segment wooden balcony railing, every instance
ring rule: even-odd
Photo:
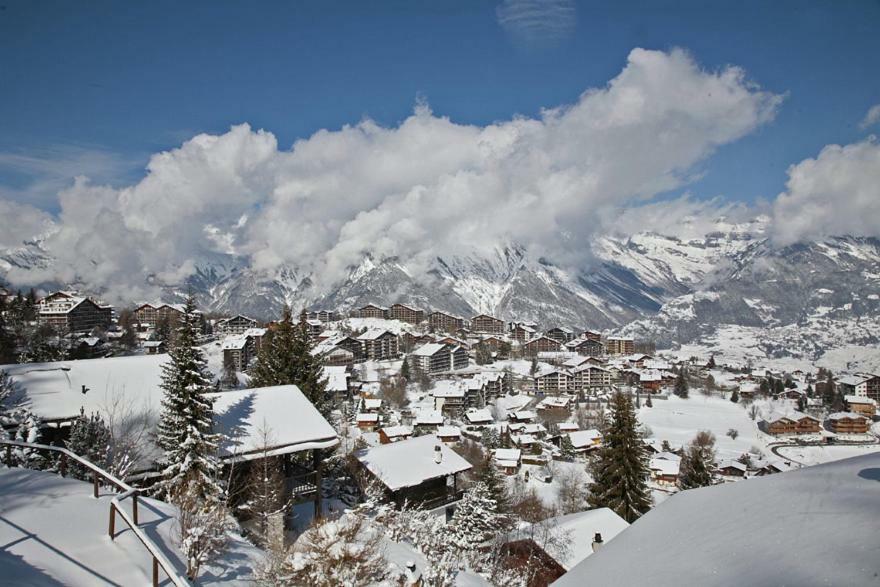
[[[162,552],[159,546],[147,536],[138,524],[138,500],[140,493],[138,489],[130,486],[113,475],[87,460],[65,448],[53,446],[0,439],[0,446],[5,446],[6,465],[12,467],[12,449],[16,447],[46,452],[59,453],[59,473],[63,478],[66,474],[69,459],[92,472],[93,496],[99,498],[99,488],[101,483],[114,487],[120,493],[111,499],[110,505],[108,533],[111,539],[116,539],[115,522],[117,513],[146,549],[152,556],[152,583],[154,587],[159,586],[159,568],[161,567],[172,584],[178,587],[187,587],[191,584],[188,579],[179,573],[175,567]],[[122,507],[122,501],[131,500],[131,514]]]

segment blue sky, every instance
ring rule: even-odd
[[[743,67],[752,81],[787,98],[773,122],[722,149],[700,167],[704,177],[686,188],[700,198],[722,194],[734,199],[772,198],[783,189],[788,165],[816,155],[826,143],[853,143],[868,134],[858,126],[870,106],[880,102],[880,2],[575,2],[576,24],[539,42],[529,41],[499,25],[496,2],[344,2],[61,2],[4,0],[0,20],[0,183],[13,196],[54,212],[51,191],[80,172],[117,184],[138,179],[149,154],[174,147],[198,132],[221,133],[241,121],[274,132],[282,149],[322,128],[335,129],[368,116],[384,125],[396,125],[410,114],[419,95],[429,102],[434,112],[458,122],[482,125],[518,114],[534,116],[543,108],[572,102],[587,88],[603,86],[619,73],[633,47],[666,50],[676,46],[686,48],[703,67],[713,71],[731,63]]]

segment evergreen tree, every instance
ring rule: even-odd
[[[710,355],[710,359],[707,363],[707,368],[712,369],[716,368],[716,363],[714,357],[714,355]]]
[[[324,416],[328,417],[332,407],[326,394],[326,380],[323,375],[323,363],[321,357],[312,354],[313,344],[305,328],[292,322],[290,309],[285,307],[280,321],[275,328],[268,332],[262,344],[255,363],[251,370],[251,387],[261,387],[283,385],[296,385]]]
[[[94,412],[91,416],[86,416],[82,407],[80,414],[71,425],[69,438],[66,443],[66,447],[74,453],[103,468],[107,468],[110,454],[111,436],[110,430],[100,415]],[[88,481],[91,477],[91,471],[75,462],[70,462],[71,476]]]
[[[231,355],[224,355],[224,369],[221,384],[227,389],[238,389],[239,383],[238,374],[235,367],[235,363]]]
[[[575,448],[569,435],[570,434],[562,434],[560,441],[560,455],[562,458],[570,460],[575,458],[576,454]]]
[[[738,403],[740,398],[739,395],[738,390],[734,389],[730,397],[730,401],[734,403]]]
[[[532,360],[530,367],[529,374],[534,377],[537,374],[538,370],[538,362],[537,357],[533,357]]]
[[[629,396],[617,390],[612,399],[610,407],[611,415],[603,430],[603,444],[590,468],[593,480],[589,487],[589,503],[593,508],[608,507],[630,523],[634,521],[650,509],[652,501],[647,482],[649,474],[647,450],[638,432],[638,421]]]
[[[492,427],[485,427],[481,434],[481,444],[487,449],[491,450],[500,447],[500,440],[499,435],[496,429]]]
[[[651,395],[650,392],[647,396],[645,403],[645,407],[651,408],[653,407],[652,398],[651,400]]]
[[[773,394],[780,394],[785,391],[785,387],[784,382],[780,379],[773,379]]]
[[[675,382],[673,393],[677,396],[684,399],[688,397],[688,393],[689,387],[684,367],[679,372]]]
[[[770,384],[765,377],[760,383],[759,390],[762,396],[766,396],[770,394],[771,390],[770,388]]]
[[[714,466],[715,454],[714,448],[715,438],[711,432],[705,431],[699,431],[693,441],[685,449],[681,459],[679,472],[678,487],[683,490],[712,485],[713,481],[712,470]]]
[[[802,395],[798,397],[797,402],[797,409],[802,412],[806,409],[807,405],[806,396]]]
[[[184,314],[170,352],[170,360],[163,365],[162,386],[164,393],[161,418],[159,424],[158,444],[163,451],[163,480],[158,489],[176,501],[212,503],[218,500],[222,491],[216,480],[219,469],[217,454],[217,437],[213,433],[213,411],[212,402],[205,394],[212,390],[204,356],[196,344],[197,320],[193,298],[189,297],[186,303]]]
[[[404,359],[402,362],[401,370],[400,374],[403,379],[408,383],[411,377],[411,373],[408,360]]]
[[[16,362],[16,345],[15,338],[6,320],[7,306],[4,298],[0,298],[0,364],[10,364]]]
[[[467,492],[457,506],[451,520],[451,541],[455,546],[464,551],[472,551],[492,538],[498,527],[498,515],[497,506],[485,484],[477,483]]]
[[[492,500],[494,501],[497,514],[508,514],[511,508],[510,497],[508,493],[506,480],[494,464],[491,453],[489,453],[481,464],[481,468],[477,480],[485,486]]]

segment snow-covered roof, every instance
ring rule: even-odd
[[[536,419],[537,415],[534,411],[526,410],[519,410],[511,414],[511,418],[518,421],[524,421]]]
[[[492,422],[493,418],[489,410],[484,408],[482,409],[471,409],[465,414],[465,418],[470,424]]]
[[[494,458],[498,461],[504,461],[518,463],[521,458],[521,450],[514,448],[498,448],[494,450]]]
[[[369,409],[371,410],[380,409],[382,405],[382,398],[365,398],[363,401],[364,409]]]
[[[459,398],[464,397],[466,391],[465,386],[462,381],[444,380],[438,380],[431,392],[432,397],[449,398]]]
[[[857,413],[849,412],[837,412],[829,415],[827,419],[836,421],[846,419],[855,420],[867,420],[866,416]]]
[[[116,494],[102,489],[97,500],[93,497],[91,483],[42,471],[13,468],[0,470],[0,505],[4,523],[0,524],[0,543],[4,544],[0,558],[0,584],[21,586],[54,585],[151,585],[153,557],[117,515],[116,535],[112,543],[106,533],[110,501]],[[229,541],[219,558],[202,569],[198,583],[207,585],[242,586],[252,584],[249,570],[263,559],[261,552],[238,535],[229,534]],[[142,495],[139,500],[139,523],[147,535],[159,548],[180,576],[185,576],[185,560],[178,547],[176,522],[179,514],[174,506]],[[169,584],[163,570],[159,570],[160,583]],[[122,504],[128,511],[131,504]]]
[[[422,409],[416,414],[415,423],[418,425],[443,425],[443,417],[441,411]]]
[[[430,357],[444,349],[446,345],[441,343],[427,343],[416,349],[410,354],[413,356],[423,356]]]
[[[846,395],[844,398],[845,402],[851,404],[860,404],[871,405],[876,406],[876,402],[872,399],[867,397],[854,395]]]
[[[572,568],[588,557],[593,554],[592,543],[596,534],[601,534],[604,546],[630,525],[610,508],[599,508],[548,519],[545,524],[562,534],[566,535],[565,549],[553,548],[556,542],[552,540],[547,552],[567,570]]]
[[[841,384],[854,387],[859,385],[870,379],[870,377],[857,375],[843,375],[838,378],[837,381],[840,385]]]
[[[568,436],[575,448],[583,448],[593,446],[596,442],[596,441],[601,439],[601,433],[597,430],[592,429],[588,430],[581,430],[568,433]]]
[[[397,426],[390,426],[381,429],[383,433],[390,438],[395,438],[399,437],[410,436],[413,434],[413,430],[411,426],[399,425]]]
[[[880,570],[876,549],[880,501],[877,497],[880,465],[880,453],[873,453],[787,473],[681,492],[665,500],[606,545],[554,583],[554,587],[579,587],[583,585],[650,585],[654,587],[678,587],[685,576],[689,584],[719,587],[740,587],[744,585],[867,585],[875,583]]]
[[[419,485],[425,481],[458,473],[471,469],[471,464],[448,447],[434,435],[425,435],[393,443],[366,448],[355,453],[356,458],[380,481],[389,489],[393,491]],[[440,464],[435,461],[439,446]]]
[[[347,391],[348,387],[348,382],[350,374],[345,366],[324,366],[322,370],[323,376],[327,381],[327,390],[333,392]]]
[[[247,345],[248,339],[245,335],[234,335],[232,336],[227,336],[223,341],[221,345],[222,350],[239,350],[243,349]]]
[[[278,386],[227,391],[208,394],[214,401],[215,431],[224,436],[220,448],[221,456],[245,459],[262,456],[264,430],[268,436],[271,455],[294,453],[305,450],[331,448],[338,444],[337,434],[333,428],[295,385]]]
[[[676,476],[679,474],[680,466],[680,461],[670,460],[655,457],[650,460],[649,467],[653,471],[655,471],[663,475],[671,475]]]
[[[381,337],[386,334],[394,334],[389,331],[385,329],[378,328],[374,329],[370,329],[356,338],[359,340],[375,340]]]
[[[719,469],[732,468],[736,469],[744,473],[749,469],[746,465],[738,461],[734,460],[725,460],[720,463],[718,467]]]
[[[375,413],[358,413],[356,417],[356,421],[360,423],[361,422],[378,422],[379,418],[379,414]]]
[[[13,364],[0,366],[0,370],[6,371],[13,379],[18,390],[23,393],[25,405],[44,420],[68,419],[78,416],[81,408],[87,413],[98,412],[106,415],[108,409],[117,401],[136,410],[149,409],[160,413],[162,393],[161,384],[162,365],[169,359],[167,354],[148,355],[40,363]]]
[[[438,437],[460,436],[461,432],[459,426],[451,426],[448,425],[444,426],[439,426],[436,433]]]

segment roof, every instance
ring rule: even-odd
[[[867,417],[861,414],[850,412],[837,412],[829,415],[828,418],[830,420],[841,420],[845,419],[856,420],[867,420]]]
[[[223,341],[220,347],[224,350],[239,350],[245,348],[247,344],[248,340],[247,336],[243,335],[235,335],[233,336],[227,336]]]
[[[499,461],[511,461],[515,463],[519,462],[521,455],[521,450],[513,448],[499,448],[494,450],[494,458]]]
[[[471,423],[492,422],[493,418],[490,411],[484,408],[482,409],[469,409],[465,415],[465,418]]]
[[[390,444],[381,445],[367,448],[355,453],[356,458],[381,482],[392,491],[408,487],[413,487],[429,480],[450,475],[472,469],[467,461],[445,445],[434,435],[425,435]],[[439,464],[435,460],[435,454],[438,446],[441,457]]]
[[[14,380],[18,389],[24,394],[25,405],[44,420],[70,419],[79,415],[81,407],[86,413],[97,412],[105,414],[115,400],[131,403],[135,410],[144,408],[161,411],[161,366],[169,359],[167,354],[148,355],[40,363],[15,364],[0,366],[0,370],[6,371]],[[82,394],[83,386],[88,390]]]
[[[876,401],[868,397],[853,395],[846,395],[844,398],[845,402],[851,404],[855,404],[876,405]]]
[[[859,385],[871,378],[867,376],[851,375],[845,375],[838,378],[837,383],[854,387]]]
[[[655,458],[650,459],[649,467],[652,471],[656,471],[662,475],[668,475],[677,476],[680,471],[680,461],[654,457]]]
[[[249,455],[261,456],[264,443],[263,432],[267,432],[271,455],[286,454],[315,449],[332,448],[338,444],[338,439],[335,431],[296,385],[277,386],[228,391],[206,394],[214,400],[215,431],[223,435],[224,439],[220,447],[221,456],[234,456],[246,461]]]
[[[559,549],[549,548],[548,553],[568,571],[593,553],[592,544],[596,533],[600,533],[604,545],[630,526],[628,523],[611,509],[607,508],[599,508],[591,510],[560,516],[546,520],[547,525],[554,528],[561,534],[566,534],[565,544],[567,548],[564,552],[556,552]],[[551,546],[557,541],[551,541]]]
[[[443,416],[441,412],[436,410],[428,410],[422,409],[417,414],[415,420],[415,424],[439,425],[443,425]]]
[[[880,479],[880,453],[874,453],[784,473],[676,493],[642,517],[613,540],[553,584],[558,587],[589,585],[650,585],[654,587],[679,587],[684,576],[690,584],[711,587],[740,587],[744,585],[867,585],[876,583],[880,568],[880,560],[877,556],[877,519],[880,514],[880,502],[877,498]]]
[[[357,337],[357,340],[375,340],[381,337],[386,334],[394,335],[390,331],[383,329],[371,329]]]
[[[434,387],[431,391],[431,396],[436,397],[448,398],[455,397],[464,397],[466,390],[466,384],[460,381],[441,380],[436,382]]]
[[[108,513],[113,492],[102,490],[98,499],[93,498],[91,483],[67,478],[48,472],[15,468],[0,470],[0,509],[4,523],[0,524],[0,542],[4,545],[0,555],[1,582],[6,585],[34,586],[75,585],[150,585],[152,575],[152,556],[118,516],[116,520],[117,534],[112,542],[107,535]],[[175,506],[141,495],[139,499],[139,525],[182,577],[185,573],[185,560],[178,547],[176,522],[178,515]],[[198,584],[251,585],[250,571],[263,557],[260,551],[238,536],[230,533],[226,552],[203,569]],[[164,572],[160,570],[160,581],[169,585]],[[122,504],[129,512],[131,504]]]
[[[413,356],[432,356],[438,352],[442,351],[446,345],[441,343],[428,343],[416,349],[410,354]]]
[[[350,374],[345,366],[324,366],[322,369],[323,376],[327,381],[327,391],[337,392],[342,391],[347,391]]]
[[[413,430],[411,426],[401,425],[391,426],[380,429],[384,434],[390,438],[393,438],[406,436],[410,436],[413,434]]]
[[[593,445],[596,439],[601,439],[601,433],[597,430],[591,429],[589,430],[580,430],[568,433],[568,436],[575,448],[581,448]]]
[[[438,437],[460,436],[461,432],[459,426],[447,426],[439,426],[436,433]]]

